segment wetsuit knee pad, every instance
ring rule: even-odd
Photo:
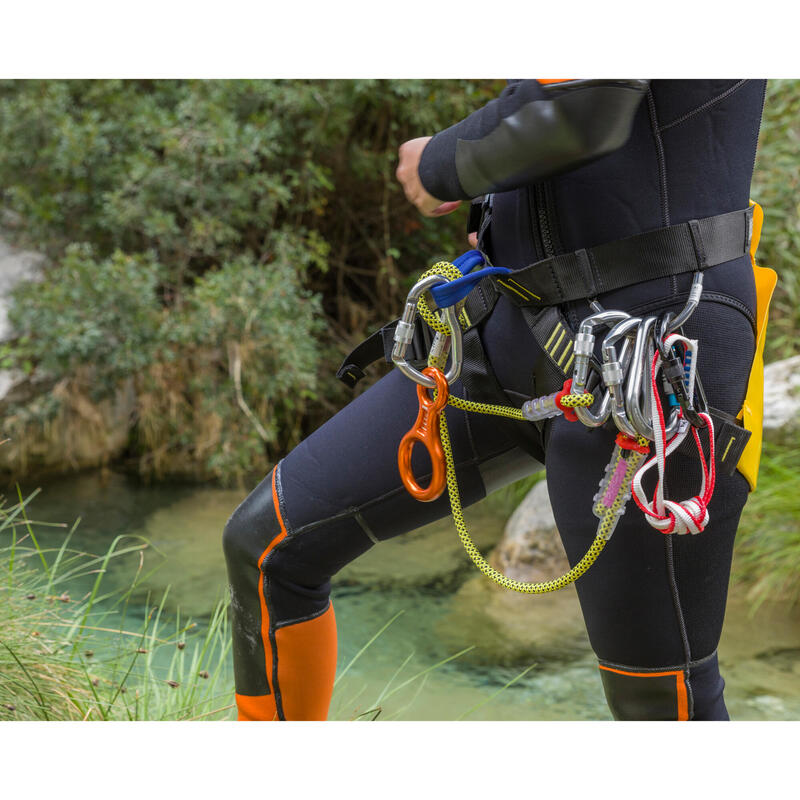
[[[226,524],[223,534],[223,546],[230,580],[232,601],[237,601],[238,586],[242,586],[252,595],[253,566],[257,567],[261,582],[260,592],[270,609],[270,616],[275,624],[288,624],[323,612],[329,604],[330,581],[318,581],[305,574],[301,544],[290,535],[284,523],[285,515],[279,496],[279,475],[276,468],[236,509]]]
[[[644,668],[631,667],[600,661],[599,668],[607,702],[615,720],[650,720],[673,721],[702,720],[727,720],[728,716],[723,699],[724,682],[719,672],[716,652],[709,657],[690,663],[688,667]]]

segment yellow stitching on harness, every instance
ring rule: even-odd
[[[523,299],[528,300],[529,298],[516,289],[500,279],[498,279],[497,282],[512,291]]]
[[[553,339],[561,328],[561,324],[562,323],[558,322],[544,346],[545,351],[549,351],[549,346]]]
[[[732,436],[727,446],[726,447],[721,459],[719,459],[723,462],[724,462],[729,451],[731,446],[735,440],[735,437]]]
[[[516,281],[508,277],[508,282],[512,283],[521,289],[527,294],[538,300],[541,300],[540,296],[535,294],[525,287],[520,284]]]
[[[558,361],[557,364],[560,368],[562,362],[571,349],[574,341],[570,339],[565,345],[563,352]]]
[[[562,329],[561,333],[557,340],[553,346],[552,350],[548,351],[550,356],[555,360],[555,354],[561,342],[565,335],[566,331]]]

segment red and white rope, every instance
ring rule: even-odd
[[[657,387],[657,376],[662,364],[660,353],[656,349],[651,366],[651,410],[656,454],[641,466],[633,478],[632,491],[634,500],[651,526],[664,533],[696,534],[704,530],[709,520],[707,507],[713,494],[715,483],[714,429],[711,417],[705,413],[698,414],[705,422],[709,437],[709,458],[707,462],[698,431],[684,418],[682,408],[678,412],[680,421],[677,433],[667,442],[664,415]],[[664,498],[664,477],[667,457],[683,442],[690,428],[696,444],[702,466],[702,480],[699,494],[683,501],[675,501]],[[677,334],[670,334],[664,341],[667,349],[680,342],[691,355],[687,387],[689,399],[693,400],[694,394],[697,342]],[[648,500],[642,486],[643,475],[654,466],[657,466],[659,478],[653,498]]]

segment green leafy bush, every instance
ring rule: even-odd
[[[751,196],[763,206],[765,214],[764,226],[758,252],[758,260],[762,265],[771,267],[778,272],[779,280],[771,306],[768,334],[765,351],[767,362],[798,353],[797,342],[800,326],[800,80],[769,80]]]
[[[369,329],[397,312],[409,282],[433,257],[463,250],[463,212],[447,220],[422,220],[404,198],[394,176],[397,145],[409,138],[434,132],[484,103],[493,87],[462,81],[102,81],[0,81],[0,203],[22,221],[14,230],[18,242],[46,251],[52,262],[43,284],[18,291],[13,318],[23,336],[6,351],[3,363],[55,381],[90,380],[94,397],[112,394],[122,378],[133,378],[138,392],[131,451],[145,472],[213,476],[230,481],[248,472],[263,473],[271,461],[350,398],[332,376],[337,359]],[[56,413],[58,402],[40,404],[39,416]]]

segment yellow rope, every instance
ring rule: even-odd
[[[598,524],[596,536],[586,553],[577,564],[562,576],[543,582],[527,582],[509,578],[491,566],[483,557],[472,540],[464,519],[446,417],[443,413],[440,418],[440,434],[446,462],[446,478],[453,520],[460,539],[468,555],[478,569],[495,583],[508,589],[524,594],[542,594],[558,590],[572,583],[587,571],[596,560],[611,535],[622,500],[629,488],[635,473],[646,455],[634,451],[628,451],[627,466],[622,484],[611,507],[606,509],[599,503],[595,510],[602,513]],[[511,407],[474,402],[450,395],[448,404],[465,411],[503,416],[526,422],[521,410]],[[430,308],[424,295],[418,300],[418,311],[428,325],[439,333],[448,334],[449,329]],[[453,265],[447,262],[439,262],[420,277],[438,274],[453,280],[461,277],[460,271]],[[562,404],[569,407],[592,405],[594,397],[589,393],[581,395],[567,394],[561,399]],[[617,444],[614,451],[613,468],[626,456]],[[429,366],[444,367],[435,359],[429,359]],[[640,438],[637,443],[644,444],[648,441]],[[462,311],[461,322],[466,327]]]

